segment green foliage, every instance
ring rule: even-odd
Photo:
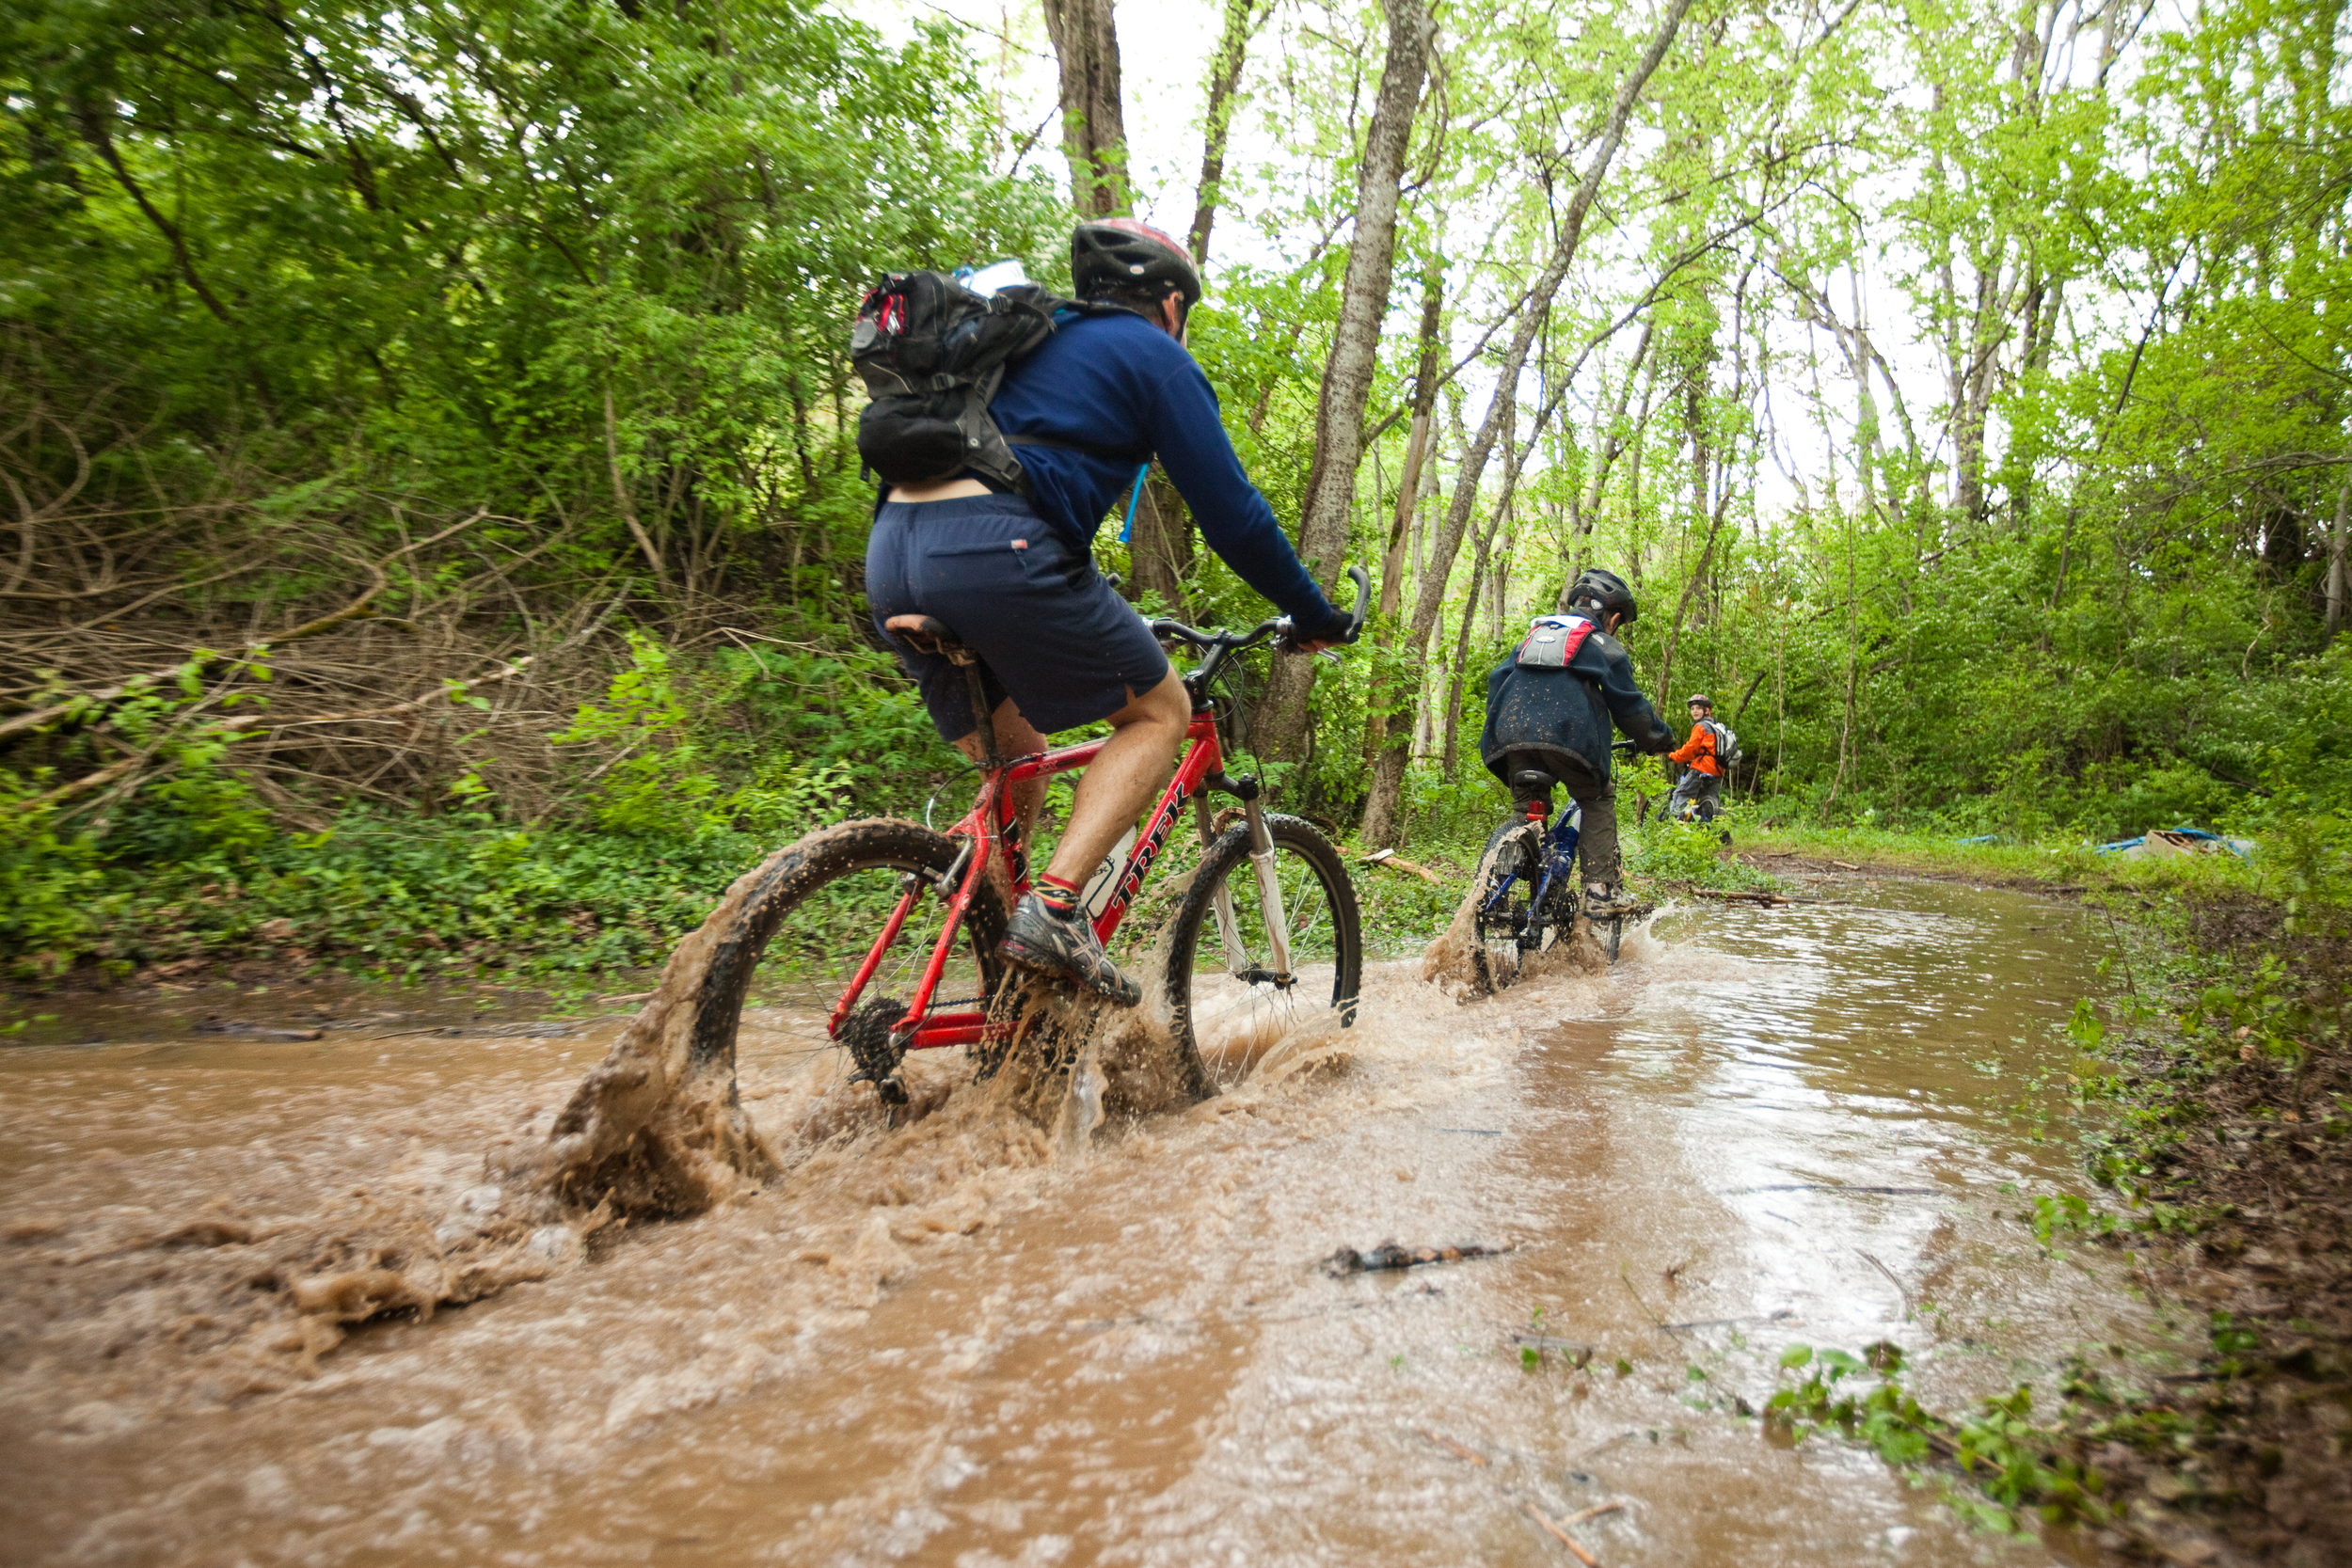
[[[12,777],[0,772],[0,952],[9,955],[19,973],[45,978],[63,971],[85,947],[93,925],[92,900],[103,878],[97,853],[86,837],[60,838],[48,809],[28,802],[25,790]]]
[[[1780,1358],[1785,1384],[1767,1402],[1766,1419],[1796,1442],[1828,1428],[1871,1448],[1892,1465],[1914,1466],[1938,1460],[1949,1464],[1975,1484],[1982,1496],[1949,1495],[1947,1501],[1979,1527],[1999,1533],[2016,1532],[2029,1511],[2047,1523],[2101,1522],[2109,1516],[2099,1498],[2106,1489],[2104,1479],[2070,1452],[2058,1434],[2034,1421],[2032,1389],[2021,1385],[2010,1395],[1982,1400],[1976,1409],[1953,1421],[1931,1414],[1901,1386],[1902,1354],[1883,1342],[1859,1356],[1839,1350],[1793,1345]],[[1786,1373],[1804,1371],[1803,1380],[1788,1383]],[[1875,1372],[1876,1386],[1859,1388]]]
[[[846,436],[858,400],[840,339],[857,291],[884,268],[1022,256],[1041,277],[1059,271],[1063,198],[950,30],[919,25],[904,45],[817,7],[690,12],[635,4],[220,8],[32,0],[0,18],[0,416],[11,484],[97,537],[128,516],[149,553],[83,629],[170,582],[128,640],[167,665],[217,628],[276,626],[417,541],[421,518],[488,513],[465,559],[407,555],[376,589],[381,617],[460,651],[432,759],[372,794],[374,768],[270,775],[267,663],[194,654],[174,676],[97,705],[98,674],[28,673],[6,696],[78,710],[9,744],[3,952],[31,968],[137,950],[147,888],[270,881],[297,821],[344,833],[522,835],[513,863],[604,838],[617,860],[780,832],[837,804],[908,811],[963,770],[859,626],[866,490]],[[1534,439],[1505,511],[1501,450],[1473,491],[1426,648],[1394,636],[1425,584],[1406,582],[1388,643],[1319,669],[1305,754],[1250,761],[1282,800],[1345,833],[1359,819],[1375,721],[1433,736],[1403,781],[1402,846],[1448,876],[1468,864],[1502,803],[1475,756],[1486,670],[1581,562],[1624,569],[1646,608],[1625,636],[1644,682],[1712,689],[1752,757],[1732,783],[1733,828],[2003,837],[1983,863],[2031,876],[2083,876],[2082,843],[2187,824],[2260,837],[2257,865],[2129,875],[2264,878],[2300,930],[2342,930],[2352,902],[2352,642],[2331,628],[2325,578],[2352,443],[2348,113],[2334,89],[2341,8],[2230,0],[2082,51],[1985,51],[1981,39],[2058,23],[1980,0],[1692,22],[1652,82],[1567,291],[1548,304],[1505,445]],[[1436,544],[1521,291],[1557,236],[1557,149],[1584,145],[1648,24],[1610,10],[1504,8],[1450,23],[1448,87],[1422,109],[1347,550],[1385,557],[1413,395],[1415,280],[1441,297],[1443,354],[1475,341],[1485,362],[1442,388],[1415,556]],[[1218,233],[1251,232],[1246,262],[1220,254],[1190,338],[1248,468],[1287,519],[1315,469],[1321,377],[1336,326],[1377,15],[1362,10],[1288,39],[1263,103],[1291,161],[1227,180]],[[489,739],[471,652],[565,643],[547,623],[609,603],[592,669],[523,747]],[[1629,830],[1629,865],[1651,882],[1755,886],[1701,829]],[[1441,924],[1448,898],[1413,877],[1371,873],[1367,899],[1392,952]],[[1194,621],[1243,626],[1264,606],[1209,549],[1193,548],[1182,593]],[[119,744],[150,758],[132,788],[28,804],[116,759]],[[1776,499],[1764,467],[1795,419],[1822,434]],[[1886,301],[1868,345],[1836,313],[1846,286]],[[402,904],[422,935],[459,932],[431,902]],[[1236,673],[1233,708],[1264,691],[1264,656]]]
[[[32,978],[63,963],[41,964],[34,941],[46,941],[63,959],[85,954],[122,971],[190,958],[293,958],[384,975],[588,974],[658,964],[679,937],[699,924],[721,889],[772,850],[840,810],[838,797],[823,777],[802,777],[767,795],[767,832],[754,834],[709,815],[671,834],[513,829],[471,811],[433,817],[353,811],[326,832],[145,868],[52,852],[38,863],[47,902],[17,905],[9,936],[17,971]],[[13,857],[0,870],[23,885]],[[26,932],[24,921],[46,919],[46,927]]]

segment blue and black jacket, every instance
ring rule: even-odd
[[[1489,769],[1508,785],[1511,768],[1532,765],[1545,768],[1572,789],[1610,782],[1612,721],[1643,752],[1663,752],[1674,747],[1673,735],[1634,681],[1629,654],[1620,641],[1595,627],[1562,667],[1546,668],[1518,665],[1517,651],[1489,675],[1486,721],[1480,740],[1481,756]]]

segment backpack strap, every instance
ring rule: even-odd
[[[1001,437],[1008,446],[1036,448],[1072,452],[1127,465],[1149,464],[1155,454],[1149,449],[1115,449],[1068,442],[1045,437],[1010,436]]]

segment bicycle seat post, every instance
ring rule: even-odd
[[[980,764],[984,769],[992,771],[1003,766],[983,680],[977,661],[966,661],[963,666],[982,755]]]

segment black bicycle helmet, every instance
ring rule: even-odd
[[[1188,252],[1169,235],[1132,218],[1108,218],[1080,223],[1072,236],[1072,272],[1073,287],[1080,299],[1091,299],[1109,293],[1139,289],[1180,293],[1186,311],[1202,296],[1201,280]]]
[[[1638,620],[1638,606],[1630,590],[1621,578],[1604,569],[1593,568],[1581,575],[1564,596],[1565,609],[1571,612],[1599,611],[1600,615],[1616,613],[1626,625]]]

